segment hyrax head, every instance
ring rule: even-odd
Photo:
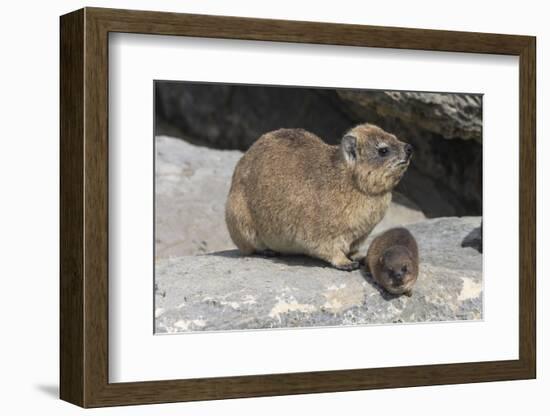
[[[411,253],[408,248],[404,246],[397,245],[387,249],[379,259],[380,265],[379,272],[376,277],[380,284],[389,292],[395,295],[406,294],[410,296],[412,288],[417,278],[416,267]]]
[[[396,186],[404,174],[411,160],[413,149],[411,145],[400,141],[393,135],[374,125],[368,124],[361,124],[347,132],[341,142],[341,150],[345,161],[353,171],[353,177],[356,185],[362,192],[374,195],[389,192]]]

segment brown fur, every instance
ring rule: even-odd
[[[369,247],[367,255],[367,264],[370,272],[376,282],[390,293],[396,295],[405,294],[411,297],[412,293],[412,287],[417,279],[419,267],[418,250],[417,244],[413,235],[406,228],[395,228],[389,230],[378,236],[373,240]],[[397,272],[401,276],[396,276]]]
[[[322,259],[341,269],[351,270],[359,267],[357,249],[374,227],[383,217],[391,200],[391,191],[405,173],[410,158],[405,151],[405,145],[394,136],[373,125],[364,124],[351,129],[345,136],[340,146],[330,146],[315,135],[302,129],[282,129],[264,134],[247,151],[236,166],[226,206],[226,222],[232,239],[244,255],[268,250],[284,254],[303,254]],[[388,148],[386,157],[380,156],[378,146]]]

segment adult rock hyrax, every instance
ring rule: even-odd
[[[366,263],[374,280],[387,291],[394,295],[406,294],[408,296],[412,296],[412,287],[417,280],[418,272],[418,249],[416,241],[412,234],[406,228],[393,228],[376,237],[369,246]]]
[[[361,244],[383,217],[391,201],[391,191],[398,183],[407,169],[412,153],[412,147],[376,126],[369,124],[360,124],[346,133],[338,146],[328,145],[315,135],[302,129],[281,129],[264,134],[253,144],[240,160],[235,169],[226,205],[226,222],[232,240],[244,255],[256,253],[304,254],[324,260],[341,270],[353,270],[359,268],[359,261],[365,257],[357,251]]]

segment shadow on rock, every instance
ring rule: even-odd
[[[283,264],[288,266],[313,267],[331,268],[332,266],[324,261],[309,257],[300,255],[283,255],[276,253],[270,251],[266,253],[257,253],[249,256],[245,256],[240,253],[239,250],[225,250],[223,251],[216,252],[205,254],[209,256],[215,256],[229,258],[261,258],[276,264]],[[334,268],[334,270],[339,271],[338,269]]]
[[[204,254],[202,255],[209,256],[213,256],[229,258],[236,258],[243,257],[238,250],[234,249],[236,250],[226,250],[209,253]]]

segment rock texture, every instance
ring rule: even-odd
[[[449,94],[391,91],[379,91],[368,93],[362,91],[340,90],[338,94],[345,102],[349,103],[349,110],[359,115],[377,113],[379,116],[397,118],[418,128],[435,133],[446,139],[457,139],[482,141],[482,96],[474,94]]]
[[[479,217],[427,219],[408,227],[418,240],[421,259],[420,274],[412,297],[391,297],[376,286],[369,275],[362,271],[344,272],[334,269],[319,261],[303,257],[262,258],[258,256],[242,257],[234,250],[196,256],[188,256],[156,260],[155,299],[156,333],[296,327],[354,325],[411,322],[469,320],[482,319],[482,256],[476,249],[461,246],[462,240],[482,222]]]
[[[227,250],[235,248],[231,240],[225,224],[224,209],[234,167],[242,155],[240,151],[217,150],[191,144],[183,140],[165,136],[157,136],[155,140],[156,157],[155,194],[155,258],[161,258],[209,253],[215,251]],[[376,228],[375,232],[394,226],[420,221],[426,217],[421,211],[402,195],[396,195],[383,221]]]
[[[157,136],[155,144],[156,155],[155,166],[155,258],[200,254],[234,248],[225,224],[224,209],[234,167],[242,155],[241,151],[227,151],[210,149],[190,144],[182,140],[164,136]]]
[[[213,148],[246,150],[262,133],[282,127],[301,127],[313,132],[332,144],[337,143],[345,131],[358,123],[372,122],[413,144],[416,149],[412,164],[398,191],[414,202],[428,217],[447,216],[481,215],[482,123],[482,96],[474,94],[454,94],[381,91],[371,90],[345,90],[209,84],[198,84],[175,82],[157,82],[155,92],[157,134],[170,134]]]

